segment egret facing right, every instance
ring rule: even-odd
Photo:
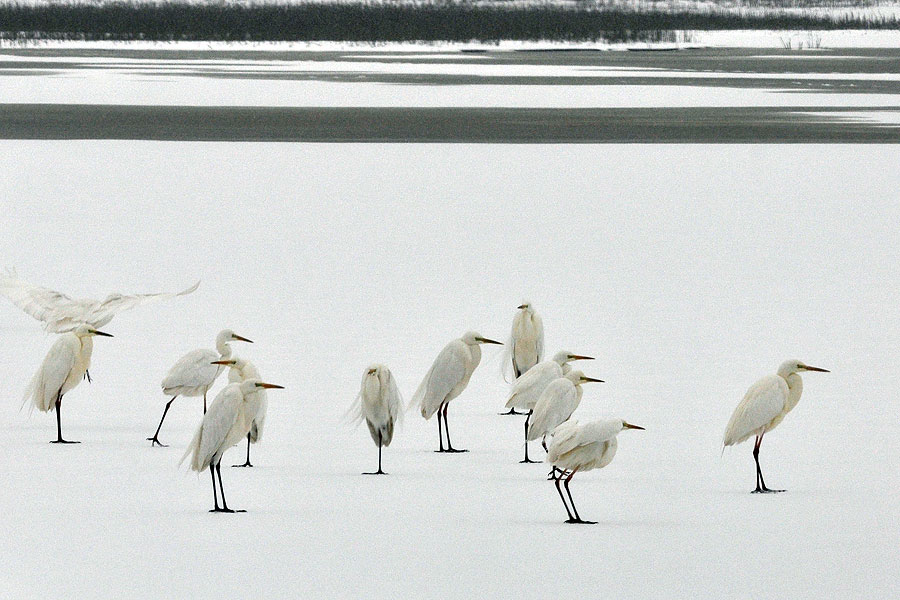
[[[154,445],[165,446],[157,438],[167,413],[172,403],[179,395],[191,397],[204,396],[204,413],[206,413],[207,405],[206,394],[225,367],[219,364],[213,364],[213,361],[230,358],[232,351],[229,342],[234,341],[240,341],[252,343],[252,341],[236,334],[228,328],[220,332],[216,339],[216,350],[200,349],[188,353],[182,357],[172,366],[161,384],[164,394],[173,396],[165,406],[160,422],[154,436],[146,439]]]
[[[507,348],[512,369],[513,382],[542,360],[544,341],[544,331],[541,317],[536,312],[530,302],[525,302],[517,307],[518,311],[513,321],[511,333]],[[523,414],[516,411],[514,407],[507,407],[510,411],[500,414],[507,415]],[[504,369],[508,363],[504,363]]]
[[[265,389],[283,389],[282,386],[262,382],[256,379],[250,379],[239,383],[231,383],[221,390],[205,414],[201,423],[181,460],[191,455],[191,469],[199,473],[209,467],[211,473],[214,493],[214,508],[209,512],[225,512],[232,513],[237,511],[228,508],[225,498],[221,475],[221,457],[227,449],[241,442],[250,430],[253,417],[257,413],[261,400],[259,392]],[[222,504],[219,508],[216,486],[216,474],[218,475]]]
[[[753,454],[756,465],[756,488],[752,493],[768,493],[786,491],[767,488],[762,475],[758,458],[760,446],[764,435],[776,427],[797,404],[802,392],[802,379],[798,373],[803,371],[830,372],[825,369],[809,366],[798,360],[787,360],[780,366],[776,375],[764,377],[751,386],[735,410],[726,428],[723,440],[724,446],[731,446],[742,442],[752,436],[756,438]]]
[[[61,403],[63,396],[81,382],[90,366],[93,342],[91,337],[98,336],[114,337],[83,324],[70,332],[60,335],[47,354],[40,367],[33,377],[26,392],[25,399],[31,398],[35,407],[42,412],[56,411],[58,438],[50,443],[70,444],[79,442],[64,440],[61,434]]]
[[[466,387],[481,358],[480,344],[493,344],[502,345],[502,343],[481,336],[477,333],[470,331],[460,338],[452,341],[441,351],[414,394],[410,404],[418,406],[422,415],[426,420],[437,412],[440,441],[440,449],[436,452],[466,452],[455,448],[450,444],[449,429],[447,423],[447,410],[449,402],[461,394]],[[447,449],[444,449],[443,439],[444,429],[447,436]]]
[[[554,483],[566,509],[569,518],[566,523],[594,524],[595,522],[582,520],[574,505],[569,487],[570,482],[576,472],[602,468],[610,464],[616,454],[618,433],[626,429],[644,430],[643,427],[630,424],[620,419],[597,421],[581,425],[574,421],[568,421],[555,429],[546,460],[554,465]],[[569,499],[568,505],[559,484],[563,483]]]
[[[267,411],[267,395],[264,388],[257,392],[260,398],[256,414],[250,415],[251,421],[251,426],[247,436],[247,453],[245,463],[237,465],[231,467],[253,467],[250,458],[250,443],[256,444],[261,440]],[[212,364],[218,364],[230,367],[228,377],[229,383],[238,383],[251,379],[261,379],[259,372],[253,363],[238,357],[225,360],[213,361]]]

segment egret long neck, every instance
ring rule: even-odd
[[[802,379],[798,373],[791,373],[785,377],[789,390],[789,392],[785,408],[785,412],[788,412],[794,408],[799,401],[803,388]]]
[[[222,358],[225,359],[229,358],[231,356],[232,352],[230,345],[227,341],[223,340],[217,340],[216,348]]]

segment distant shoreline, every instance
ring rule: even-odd
[[[335,42],[420,42],[495,43],[503,41],[592,42],[608,44],[635,42],[663,43],[688,42],[685,32],[757,30],[783,32],[848,30],[877,31],[900,30],[900,9],[862,4],[858,7],[794,9],[777,7],[720,7],[674,8],[652,4],[614,5],[411,3],[339,3],[317,2],[294,4],[198,4],[186,2],[153,3],[129,2],[19,4],[0,1],[0,40],[6,43],[41,40],[102,41],[151,41],[314,42],[324,40]],[[815,47],[816,38],[806,40],[807,47]]]

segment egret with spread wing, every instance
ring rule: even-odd
[[[169,371],[162,381],[161,386],[164,393],[173,396],[166,405],[158,427],[154,435],[147,439],[154,445],[166,446],[159,442],[158,435],[168,410],[172,403],[179,395],[191,397],[204,396],[204,414],[207,409],[207,401],[206,394],[225,367],[220,364],[214,364],[214,361],[230,358],[232,351],[229,341],[240,341],[252,343],[249,339],[236,335],[231,329],[225,329],[219,333],[216,339],[216,350],[200,349],[188,353],[178,360]]]
[[[781,364],[776,375],[764,377],[751,386],[735,410],[726,428],[723,440],[724,446],[731,446],[742,442],[752,436],[756,437],[753,454],[756,465],[756,488],[752,493],[784,492],[767,488],[762,475],[758,458],[760,446],[764,435],[778,425],[797,404],[803,391],[802,379],[798,373],[803,371],[830,372],[825,369],[809,366],[798,360],[788,360]]]
[[[221,476],[221,457],[227,449],[241,442],[250,430],[252,422],[252,415],[256,414],[261,400],[259,392],[268,389],[283,389],[282,386],[262,382],[256,379],[251,379],[238,383],[231,383],[221,390],[210,406],[181,460],[191,456],[191,469],[199,473],[209,467],[212,477],[214,496],[214,508],[209,512],[225,512],[232,513],[237,511],[227,508]],[[216,474],[218,475],[222,504],[219,508],[216,487]]]
[[[451,446],[447,421],[447,410],[449,402],[461,394],[466,387],[474,371],[481,359],[480,345],[485,343],[502,345],[502,343],[481,336],[475,332],[468,332],[464,336],[449,343],[437,357],[413,396],[410,405],[419,407],[420,412],[426,420],[437,412],[440,441],[440,449],[436,452],[465,452],[465,450],[456,449]],[[447,449],[444,449],[443,438],[444,430],[447,437]]]
[[[602,420],[580,425],[575,421],[568,421],[555,429],[552,433],[552,440],[548,450],[547,461],[554,465],[554,473],[560,473],[552,478],[569,517],[567,523],[595,524],[595,522],[582,520],[576,510],[569,488],[569,483],[576,472],[602,468],[608,465],[614,458],[617,448],[617,434],[625,429],[636,429],[641,430],[645,428],[630,424],[620,419]],[[570,500],[568,505],[561,489],[562,483]]]
[[[60,335],[47,354],[38,370],[33,377],[26,392],[25,400],[31,399],[34,407],[43,412],[55,410],[57,423],[57,439],[51,443],[69,444],[78,442],[63,440],[61,433],[61,404],[63,396],[79,384],[90,365],[94,336],[112,337],[111,335],[82,324],[70,332]]]
[[[18,277],[14,271],[9,271],[5,274],[0,274],[0,294],[4,295],[17,306],[36,319],[43,322],[46,332],[61,333],[73,331],[80,325],[85,324],[94,329],[102,327],[111,321],[116,314],[143,304],[190,294],[198,288],[200,282],[180,292],[125,295],[117,293],[110,294],[103,300],[81,299],[73,299],[66,295],[47,288],[35,285]]]
[[[525,458],[520,463],[532,463],[537,462],[529,459],[527,434],[531,417],[536,404],[541,394],[552,381],[562,377],[572,370],[569,362],[577,360],[594,360],[592,357],[574,354],[568,351],[559,351],[552,360],[540,362],[521,375],[513,384],[506,404],[506,408],[521,408],[528,415],[525,422]]]

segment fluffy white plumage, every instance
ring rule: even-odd
[[[568,420],[580,403],[583,393],[581,383],[600,380],[585,377],[580,370],[572,370],[564,376],[556,379],[549,384],[541,394],[534,408],[527,434],[527,440],[532,441],[547,435],[558,426]]]
[[[576,355],[568,351],[560,351],[550,360],[540,362],[521,375],[513,384],[505,407],[529,411],[533,410],[542,392],[554,380],[564,376],[572,370],[569,362],[576,360],[593,360],[591,357]]]
[[[265,384],[253,378],[239,383],[231,383],[224,387],[216,396],[182,457],[181,462],[191,455],[190,468],[200,473],[211,465],[218,465],[225,451],[229,448],[241,442],[249,432],[252,420],[251,415],[257,411],[260,400],[259,393],[263,386],[276,387],[269,384]]]
[[[460,338],[452,341],[441,351],[418,387],[411,400],[411,406],[418,406],[421,414],[426,419],[430,419],[443,404],[457,397],[464,390],[481,359],[480,340],[485,339],[475,332],[469,332]]]
[[[513,320],[511,332],[507,346],[504,350],[503,365],[505,373],[512,376],[506,379],[514,381],[542,360],[544,345],[544,330],[542,320],[535,310],[531,303],[526,301],[521,304]]]
[[[389,446],[392,440],[395,426],[402,420],[403,408],[402,397],[393,374],[386,366],[379,364],[371,364],[366,370],[362,378],[360,391],[351,409],[357,419],[365,421],[373,441],[377,446]]]
[[[260,373],[253,363],[244,359],[237,357],[232,357],[228,377],[229,383],[238,383],[252,379],[261,379]],[[252,443],[257,443],[261,438],[264,427],[267,410],[267,394],[264,388],[260,388],[257,392],[260,400],[258,409],[255,415],[252,415],[252,420],[249,432],[249,438]]]
[[[788,360],[781,364],[777,374],[764,377],[750,387],[734,411],[723,436],[723,445],[728,446],[740,443],[751,437],[760,436],[776,427],[798,403],[803,390],[802,379],[798,373],[804,371],[828,372],[826,370],[809,366],[797,360]]]
[[[599,420],[582,425],[574,420],[567,421],[556,428],[553,432],[546,460],[561,470],[582,472],[605,467],[612,461],[617,450],[617,434],[626,428],[643,429],[619,419]]]
[[[161,383],[161,387],[166,395],[198,396],[205,395],[224,369],[223,365],[212,364],[213,361],[222,360],[230,358],[232,351],[229,341],[235,340],[250,341],[234,334],[232,330],[226,329],[219,333],[216,339],[216,350],[200,349],[188,353],[179,359],[170,369]]]
[[[82,323],[96,329],[108,323],[118,313],[143,304],[190,294],[198,288],[200,282],[178,293],[157,293],[128,295],[117,293],[110,294],[103,300],[81,299],[73,299],[66,295],[50,289],[32,284],[18,277],[14,271],[11,270],[4,274],[0,274],[0,294],[4,295],[17,306],[36,319],[43,322],[46,331],[57,333],[71,332]]]

